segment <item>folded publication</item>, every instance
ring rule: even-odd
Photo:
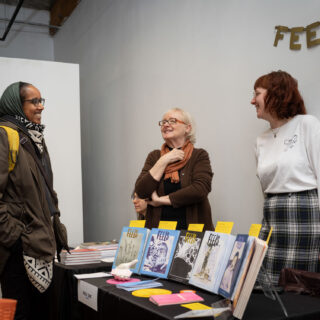
[[[231,251],[236,237],[233,235],[211,231],[206,231],[204,235],[196,261],[190,277],[189,283],[193,285],[214,293],[218,295],[218,291],[222,277],[226,268]]]
[[[140,274],[162,278],[167,278],[170,268],[173,256],[176,246],[180,232],[179,230],[173,230],[161,229],[153,228],[150,233],[147,245],[145,251],[140,270]]]
[[[149,300],[155,304],[159,306],[173,305],[178,304],[182,304],[196,302],[203,301],[204,299],[195,293],[191,292],[186,292],[182,293],[167,294],[161,295],[154,295],[150,296]]]
[[[251,260],[248,264],[247,271],[243,276],[243,281],[242,286],[238,288],[234,298],[233,305],[232,304],[233,312],[233,316],[239,319],[242,319],[244,313],[248,302],[258,274],[265,255],[268,247],[266,242],[258,238],[254,238],[254,244],[252,256]]]
[[[193,231],[181,230],[178,242],[175,251],[170,271],[169,270],[168,278],[177,281],[177,282],[188,283],[193,268],[197,258],[201,243],[204,233],[200,232]]]
[[[218,292],[220,294],[226,298],[229,299],[232,297],[234,288],[236,284],[242,264],[246,255],[247,243],[249,236],[246,234],[238,234],[235,241],[230,255],[229,260],[223,275]]]
[[[123,227],[119,243],[118,249],[116,253],[112,268],[114,269],[120,264],[124,263],[128,263],[136,259],[138,260],[134,267],[130,269],[133,272],[138,274],[140,267],[144,251],[150,230],[146,228]]]

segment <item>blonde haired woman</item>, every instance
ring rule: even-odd
[[[213,226],[210,205],[207,197],[211,189],[211,184],[213,175],[208,154],[204,149],[194,148],[195,138],[195,126],[189,113],[179,108],[174,108],[166,112],[159,124],[164,142],[160,150],[155,150],[149,153],[142,170],[136,182],[135,190],[139,197],[145,199],[149,199],[146,217],[146,227],[150,228],[157,227],[160,220],[171,221],[178,221],[177,229],[187,229],[190,223],[203,223],[205,226],[205,230],[214,230]]]

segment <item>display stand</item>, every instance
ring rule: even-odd
[[[263,265],[261,265],[260,272],[265,278],[267,280],[263,283],[256,279],[259,284],[265,296],[270,299],[278,302],[286,318],[288,318],[288,314],[286,309],[280,297],[277,292],[276,288],[273,286],[269,276],[266,271]],[[213,309],[219,309],[223,312],[219,315],[219,320],[227,320],[234,319],[232,313],[232,308],[231,301],[228,299],[224,299],[216,302],[211,305]]]
[[[261,287],[261,288],[263,292],[266,297],[271,299],[275,301],[276,300],[277,300],[286,318],[287,317],[288,319],[288,314],[286,309],[281,299],[272,283],[270,278],[263,265],[261,265],[260,273],[262,273],[267,281],[267,283],[263,283],[258,280],[257,281]]]
[[[225,299],[214,302],[211,306],[214,310],[213,315],[214,320],[215,319],[217,318],[220,320],[233,320],[234,318],[232,312],[232,302],[228,299]],[[218,314],[217,312],[218,310]]]

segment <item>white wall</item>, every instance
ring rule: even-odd
[[[29,82],[35,86],[40,90],[41,94],[46,100],[45,108],[43,112],[42,123],[46,125],[44,133],[51,159],[54,178],[54,187],[58,195],[62,221],[66,226],[68,231],[69,245],[73,246],[77,245],[83,241],[82,181],[81,172],[80,116],[79,85],[79,66],[75,64],[71,64],[43,61],[20,59],[4,58],[0,58],[0,73],[6,77],[0,77],[0,90],[1,94],[8,85],[14,82],[19,81]]]
[[[21,58],[43,60],[54,60],[53,38],[49,34],[48,28],[17,24],[14,23],[5,41],[0,41],[0,56],[5,57]],[[48,11],[42,10],[37,10],[21,8],[16,18],[17,21],[34,22],[44,24],[49,24],[50,16]],[[15,8],[16,7],[0,4],[0,18],[6,18],[10,19]],[[2,37],[6,28],[7,22],[0,21],[0,35]]]
[[[250,104],[254,82],[258,76],[280,68],[289,72],[298,79],[310,113],[320,115],[318,110],[319,98],[316,90],[319,85],[319,58],[320,46],[307,50],[304,36],[301,37],[302,51],[289,51],[289,35],[274,48],[275,25],[285,25],[289,27],[304,26],[319,20],[320,2],[316,0],[270,0],[266,1],[244,0],[221,1],[217,0],[116,0],[83,0],[54,39],[55,59],[60,61],[80,63],[82,146],[84,195],[84,212],[85,240],[104,240],[119,236],[122,226],[134,217],[134,211],[129,199],[133,187],[148,152],[161,146],[162,140],[157,122],[168,108],[178,106],[190,111],[195,117],[198,128],[198,146],[208,150],[215,174],[210,198],[214,223],[218,220],[235,220],[234,233],[247,232],[251,223],[259,223],[262,216],[262,196],[260,186],[255,174],[255,163],[253,149],[255,137],[268,126],[266,122],[256,120],[255,110]]]

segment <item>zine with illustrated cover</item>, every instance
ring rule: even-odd
[[[189,283],[214,293],[218,293],[219,286],[232,248],[235,240],[235,236],[229,234],[219,233],[211,231],[206,231],[199,251],[198,256],[190,277]]]
[[[233,290],[235,286],[243,260],[245,256],[247,245],[246,247],[247,241],[249,236],[244,234],[239,234],[236,238],[233,248],[230,255],[228,263],[221,281],[220,286],[218,293],[229,299],[230,299],[233,293]]]
[[[246,276],[253,255],[254,249],[254,238],[253,236],[249,236],[247,241],[246,248],[246,252],[244,256],[244,260],[243,260],[235,286],[233,290],[232,296],[230,300],[234,301],[235,299],[236,301],[239,295]]]
[[[199,232],[189,231],[184,230],[180,232],[179,240],[177,244],[168,278],[184,283],[188,282],[190,278],[191,272],[195,263],[200,247],[203,236],[203,232]]]
[[[144,250],[145,244],[147,240],[148,236],[150,230],[145,228],[123,227],[122,231],[117,252],[113,264],[112,269],[116,268],[119,264],[123,263],[127,263],[137,259],[138,261],[134,267],[130,270],[135,273],[139,273],[139,270]]]
[[[173,230],[159,229],[153,228],[150,233],[148,243],[146,247],[143,259],[140,270],[141,274],[163,278],[167,278],[174,253],[180,232],[179,230]]]

